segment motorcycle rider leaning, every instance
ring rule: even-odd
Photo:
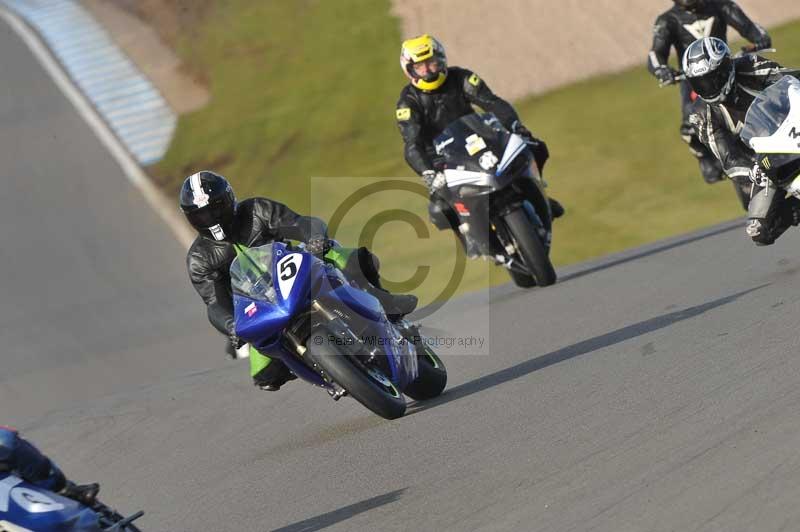
[[[778,190],[759,169],[755,152],[743,143],[740,137],[747,111],[759,93],[786,75],[791,75],[800,78],[800,71],[782,67],[777,63],[752,54],[734,60],[727,45],[721,39],[706,38],[695,41],[687,48],[682,61],[683,70],[691,87],[707,105],[701,112],[690,116],[691,123],[695,126],[699,139],[715,156],[726,174],[732,179],[742,182],[751,181],[747,233],[757,245],[770,245],[790,226],[799,224],[800,216],[796,198],[785,199],[783,192]]]
[[[0,472],[9,472],[15,474],[24,480],[40,488],[54,492],[77,501],[88,506],[93,506],[99,491],[99,484],[77,485],[67,479],[58,467],[32,444],[20,436],[16,429],[6,426],[0,425]]]
[[[444,48],[440,42],[428,34],[402,42],[400,62],[401,68],[410,81],[403,89],[396,107],[396,120],[405,145],[404,149],[406,162],[422,178],[430,193],[429,213],[432,222],[437,228],[457,230],[457,216],[438,192],[445,184],[445,177],[435,166],[434,139],[452,122],[463,116],[474,113],[472,105],[495,114],[505,128],[528,139],[537,164],[541,170],[549,156],[546,144],[532,135],[521,123],[515,110],[508,102],[496,96],[478,75],[466,69],[448,65]],[[550,204],[553,219],[562,216],[565,209],[551,197]]]
[[[727,42],[727,27],[731,26],[752,43],[757,50],[771,48],[771,38],[763,28],[751,21],[735,2],[728,0],[674,0],[675,5],[656,19],[652,48],[649,54],[648,69],[662,85],[674,83],[677,73],[668,66],[670,51],[674,47],[680,60],[691,43],[700,38],[714,37]],[[698,160],[704,180],[708,183],[713,183],[723,179],[722,170],[716,158],[698,138],[689,122],[689,116],[697,110],[691,96],[691,88],[685,80],[680,86],[682,114],[681,135],[693,154]]]
[[[413,311],[418,299],[412,295],[394,295],[382,289],[378,272],[379,265],[376,257],[364,247],[354,250],[339,247],[327,237],[327,227],[321,219],[299,215],[281,203],[269,199],[256,197],[237,202],[232,188],[224,177],[209,171],[201,171],[186,178],[180,191],[180,205],[189,222],[200,233],[187,253],[187,267],[191,282],[207,306],[209,322],[219,331],[228,336],[233,349],[239,349],[242,345],[235,332],[231,283],[229,269],[236,256],[235,245],[257,247],[282,239],[304,242],[306,251],[336,262],[346,276],[379,300],[390,319],[397,319]],[[250,348],[251,375],[256,386],[268,391],[276,391],[287,381],[295,378],[284,364]]]

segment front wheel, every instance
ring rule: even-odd
[[[522,273],[512,272],[512,278],[518,286],[529,287],[534,285],[549,286],[556,282],[556,274],[543,244],[537,234],[536,229],[523,208],[519,208],[505,215],[504,220],[511,238],[519,256],[526,267],[533,275],[526,276]]]
[[[395,419],[403,416],[406,409],[405,398],[390,380],[379,369],[363,364],[349,352],[347,346],[340,346],[330,341],[331,335],[323,328],[318,328],[311,335],[307,343],[308,356],[315,363],[322,368],[325,373],[348,392],[354,398],[371,411],[386,419]]]
[[[447,371],[443,362],[434,351],[425,345],[423,341],[414,342],[417,350],[418,372],[418,378],[404,389],[404,394],[416,400],[427,400],[441,395],[447,383]]]

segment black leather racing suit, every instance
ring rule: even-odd
[[[435,170],[435,153],[433,141],[450,123],[463,116],[474,113],[473,104],[486,111],[495,114],[504,127],[511,130],[514,123],[519,121],[519,117],[510,103],[495,95],[484,81],[470,70],[457,67],[449,67],[446,81],[439,89],[429,92],[418,89],[409,83],[402,91],[397,105],[396,116],[399,129],[405,144],[405,158],[410,167],[421,176],[426,171]],[[441,229],[452,227],[455,222],[456,216],[445,201],[435,195],[431,198],[430,211],[432,221]],[[541,170],[549,155],[544,141],[532,138],[535,143],[532,148],[537,163]]]
[[[233,224],[232,241],[217,241],[205,236],[198,236],[187,253],[187,266],[191,282],[206,304],[209,320],[216,329],[234,340],[235,330],[231,284],[229,269],[236,255],[233,243],[249,247],[258,247],[280,239],[307,242],[327,237],[327,225],[318,218],[300,215],[281,203],[264,198],[251,198],[238,203]],[[378,260],[364,247],[350,254],[343,272],[346,277],[375,296],[387,307],[387,298],[395,297],[382,290],[378,272]],[[278,360],[273,360],[262,373],[254,377],[257,383],[262,384],[283,380],[289,370]]]
[[[469,70],[450,66],[445,83],[437,90],[429,92],[423,91],[409,84],[402,91],[397,106],[397,123],[405,144],[405,159],[414,171],[421,175],[425,171],[434,170],[434,156],[433,140],[452,122],[463,116],[473,113],[473,104],[488,112],[494,113],[503,125],[510,129],[519,116],[510,104],[493,93],[482,79]]]
[[[187,253],[187,266],[191,282],[207,306],[209,322],[222,333],[231,337],[235,335],[232,297],[229,269],[236,256],[233,242],[214,240],[205,236],[198,236]],[[276,240],[287,239],[305,242],[319,238],[326,238],[327,228],[323,221],[313,217],[301,216],[282,204],[265,198],[251,198],[238,203],[234,222],[233,239],[235,243],[250,247],[262,246]]]
[[[652,48],[649,54],[648,69],[654,76],[659,69],[668,68],[668,62],[671,49],[675,47],[679,64],[686,49],[695,40],[705,37],[715,37],[727,42],[727,30],[729,25],[747,39],[763,48],[767,48],[772,44],[765,30],[750,20],[735,2],[728,0],[702,0],[696,11],[688,11],[676,5],[658,17],[655,22]],[[693,133],[693,129],[688,120],[689,115],[702,108],[702,102],[692,102],[690,86],[684,80],[680,87],[682,110],[681,135],[694,155],[699,159],[704,178],[710,183],[722,178],[719,167],[714,164],[715,159]]]
[[[720,162],[725,173],[736,182],[750,191],[748,215],[751,221],[747,232],[756,244],[765,245],[771,244],[791,225],[797,225],[794,216],[796,199],[785,200],[782,194],[776,194],[775,186],[770,183],[765,186],[753,185],[749,180],[750,170],[757,161],[756,154],[741,141],[740,134],[743,128],[747,110],[760,92],[781,79],[785,74],[800,78],[800,71],[781,67],[778,63],[759,56],[750,55],[734,60],[736,74],[733,88],[727,98],[719,103],[705,105],[698,115],[694,115],[689,119],[695,124],[699,138]]]

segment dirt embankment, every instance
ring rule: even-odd
[[[198,110],[208,103],[210,95],[198,73],[188,71],[173,51],[179,30],[183,27],[190,28],[194,18],[202,15],[201,1],[193,1],[191,10],[189,1],[139,0],[82,0],[83,4],[106,29],[115,41],[157,87],[174,111],[181,114]]]
[[[436,36],[445,44],[451,64],[464,66],[479,72],[499,94],[511,99],[542,92],[575,81],[645,63],[652,38],[652,25],[658,15],[674,4],[669,0],[506,0],[499,2],[485,0],[392,0],[392,13],[400,18],[404,37],[428,32]],[[764,26],[770,26],[800,18],[800,0],[738,0],[739,5],[757,22]]]
[[[514,99],[548,90],[597,75],[614,72],[645,63],[652,36],[652,25],[657,15],[672,6],[671,0],[507,0],[500,3],[488,0],[392,0],[392,14],[399,18],[403,35],[407,37],[427,32],[435,35],[445,44],[451,64],[465,66],[479,72],[499,94]],[[118,42],[156,83],[179,111],[196,109],[209,99],[198,79],[202,72],[186,72],[168,48],[158,44],[162,41],[173,48],[179,36],[185,37],[215,4],[215,0],[82,0],[110,30]],[[739,4],[758,23],[768,27],[800,18],[800,0],[739,0]]]

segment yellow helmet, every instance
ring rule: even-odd
[[[402,70],[415,87],[424,91],[434,91],[443,85],[447,76],[447,61],[444,48],[440,42],[427,34],[407,40],[402,43],[400,61]]]

